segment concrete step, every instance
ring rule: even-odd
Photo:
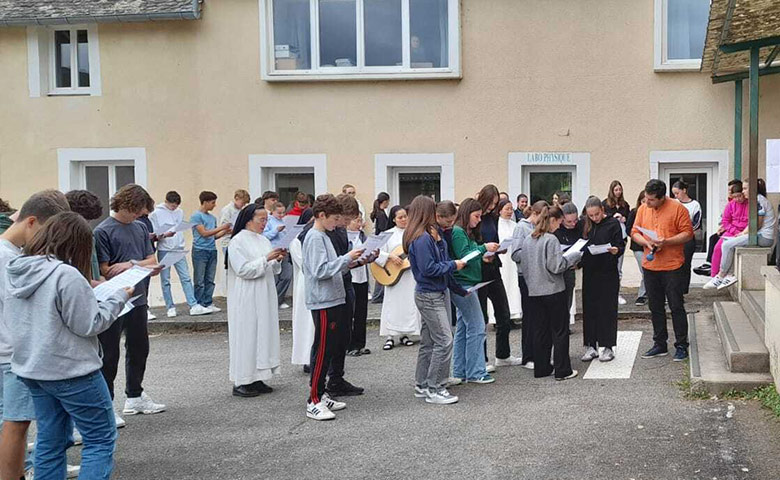
[[[704,312],[689,316],[690,365],[691,389],[695,391],[704,391],[714,394],[721,394],[732,390],[749,391],[773,382],[772,376],[768,373],[737,373],[730,371],[723,353],[723,347],[715,320],[712,314]]]
[[[756,331],[739,303],[733,302],[714,302],[714,314],[718,332],[720,336],[729,370],[735,373],[762,373],[769,372],[769,355],[766,347]]]
[[[755,330],[763,342],[765,339],[765,290],[744,290],[741,294],[741,305],[748,317]]]

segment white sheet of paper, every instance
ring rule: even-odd
[[[480,251],[475,250],[466,255],[462,258],[460,260],[467,262],[481,255]]]
[[[284,229],[281,233],[281,238],[275,248],[289,249],[289,247],[293,240],[300,234],[304,227],[304,225],[293,225],[290,227]]]
[[[185,257],[188,252],[188,251],[184,250],[180,251],[173,251],[167,252],[163,259],[158,263],[164,267],[163,269],[172,267],[176,263]]]
[[[378,235],[370,235],[366,240],[361,247],[365,249],[364,253],[363,253],[359,259],[363,260],[370,256],[371,253],[377,250],[382,248],[393,234],[393,232],[383,232]]]
[[[485,282],[479,283],[467,289],[466,288],[467,292],[472,293],[485,286],[493,282],[493,280]]]
[[[105,300],[116,291],[128,287],[133,287],[139,283],[151,274],[152,270],[144,267],[136,266],[131,268],[94,288],[93,292],[98,300]]]
[[[183,221],[172,230],[177,233],[192,229],[194,225],[193,223],[187,221]]]
[[[780,139],[767,139],[766,148],[766,183],[768,192],[780,192]]]
[[[298,223],[300,216],[288,215],[282,218],[286,229],[290,228]]]
[[[656,232],[651,230],[640,227],[637,227],[638,230],[652,241],[656,241],[658,240],[658,236]]]
[[[574,259],[580,257],[583,253],[579,250],[571,249],[571,248],[564,252],[563,253],[563,257],[568,260]]]
[[[567,247],[566,250],[569,251],[581,251],[588,242],[588,240],[584,239],[579,239],[572,245]]]
[[[175,227],[177,225],[171,224],[162,224],[164,225],[160,225],[152,232],[155,234],[159,236],[169,231]]]
[[[608,253],[609,249],[612,247],[611,244],[604,244],[600,245],[594,245],[588,246],[588,251],[589,251],[591,255],[599,255],[603,254]]]
[[[133,302],[141,297],[141,295],[136,295],[138,296],[131,297],[125,305],[123,309],[118,316],[122,316],[126,314],[136,306],[132,304],[134,303]]]
[[[511,248],[515,238],[510,237],[504,239],[499,245],[497,252],[486,252],[483,257],[490,257],[497,254],[501,254],[505,253]]]

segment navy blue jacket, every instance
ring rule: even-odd
[[[447,243],[443,240],[435,241],[431,235],[427,233],[419,237],[409,245],[409,258],[413,275],[416,282],[416,291],[422,293],[431,293],[442,292],[448,288],[454,293],[463,296],[468,293],[453,279],[453,273],[456,269],[456,263],[449,258]]]

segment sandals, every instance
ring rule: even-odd
[[[360,354],[363,355],[371,354],[371,350],[367,348],[364,348],[359,350]]]
[[[410,340],[408,336],[404,336],[400,338],[400,343],[405,346],[410,346],[414,345],[414,341]]]
[[[389,340],[388,338],[383,347],[383,350],[391,350],[394,346],[395,343],[393,339],[391,337]]]

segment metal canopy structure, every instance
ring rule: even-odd
[[[757,246],[758,217],[757,210],[758,149],[759,76],[780,73],[780,0],[711,0],[710,12],[701,70],[711,74],[713,83],[735,82],[735,133],[734,144],[735,178],[742,178],[742,83],[744,79],[749,79],[749,113],[750,117],[748,174],[750,219],[749,226],[749,246]]]

